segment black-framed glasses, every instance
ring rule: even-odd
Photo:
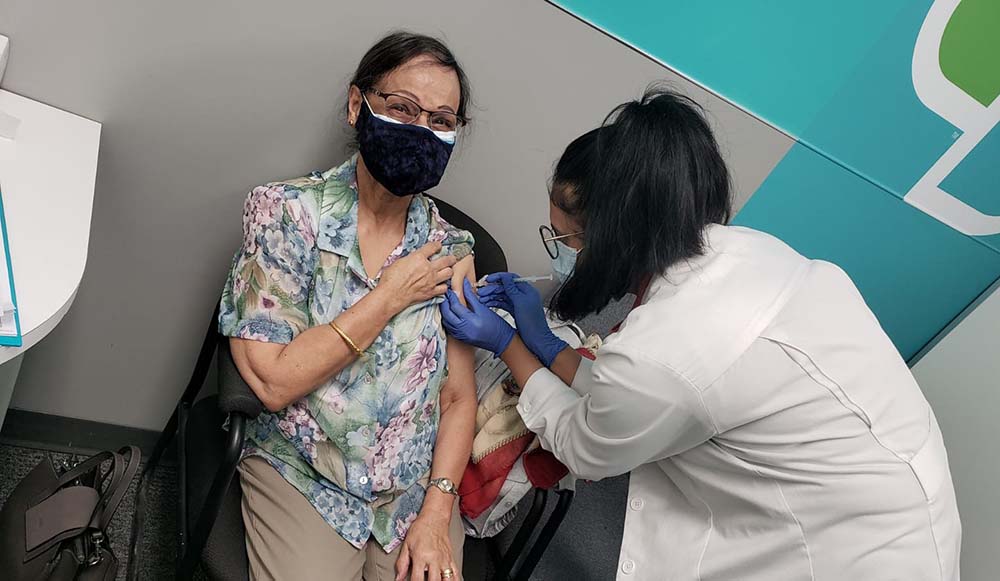
[[[446,132],[456,131],[458,127],[466,124],[468,120],[452,112],[440,110],[434,111],[425,109],[408,97],[393,93],[387,93],[371,87],[368,92],[382,98],[385,102],[386,115],[405,124],[414,124],[424,112],[428,114],[428,125],[432,130]]]
[[[565,239],[582,234],[582,232],[578,232],[570,234],[557,235],[552,228],[546,225],[541,225],[539,228],[539,232],[544,246],[547,252],[552,259],[557,259],[559,251],[557,241]]]

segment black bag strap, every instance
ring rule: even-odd
[[[57,481],[44,490],[34,499],[29,504],[29,508],[42,502],[60,489],[68,484],[94,470],[99,468],[102,463],[110,459],[114,459],[117,453],[109,451],[103,451],[93,456],[62,474]]]
[[[121,448],[114,456],[114,465],[112,479],[107,489],[104,493],[92,519],[91,524],[103,531],[108,527],[113,516],[117,510],[138,470],[141,459],[141,453],[137,446],[132,445]]]
[[[98,472],[95,472],[95,477],[93,485],[95,489],[100,491],[105,489],[105,484],[109,483],[113,473],[115,472],[115,468],[121,464],[113,461],[107,470],[102,470]]]
[[[131,445],[122,448],[116,452],[104,451],[93,456],[62,474],[56,482],[42,492],[30,503],[29,508],[43,501],[65,486],[93,471],[99,471],[102,464],[110,459],[112,464],[107,473],[95,479],[95,487],[99,492],[104,480],[110,477],[110,482],[103,494],[91,522],[91,526],[105,529],[122,501],[130,483],[137,472],[141,461],[141,453],[137,446]]]

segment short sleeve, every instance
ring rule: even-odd
[[[430,207],[430,225],[429,242],[438,241],[442,243],[443,248],[442,253],[454,256],[458,259],[462,259],[472,253],[475,242],[473,235],[467,231],[456,228],[442,218],[436,205],[432,200],[428,199]]]
[[[259,341],[286,344],[310,326],[309,303],[312,281],[318,258],[313,211],[302,190],[288,185],[272,184],[253,188],[247,199],[243,216],[243,243],[234,258],[220,304],[219,329],[223,335]]]

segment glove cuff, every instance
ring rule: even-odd
[[[503,335],[499,340],[493,353],[495,357],[499,357],[509,346],[516,334],[516,330],[505,322],[502,328]]]
[[[568,347],[568,343],[560,339],[554,335],[550,335],[543,345],[530,349],[544,366],[548,368],[560,352]]]

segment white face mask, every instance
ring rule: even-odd
[[[555,243],[558,249],[557,258],[551,259],[552,268],[560,284],[564,284],[572,274],[574,270],[579,251],[563,243],[562,241],[556,240]]]
[[[455,145],[457,132],[453,130],[448,132],[431,130],[430,128],[418,125],[419,127],[423,127],[429,131],[430,131],[443,142],[450,145]],[[375,113],[368,102],[366,97],[362,95],[364,101],[373,115],[375,117],[383,121],[394,124],[405,124],[402,122],[382,114]]]

